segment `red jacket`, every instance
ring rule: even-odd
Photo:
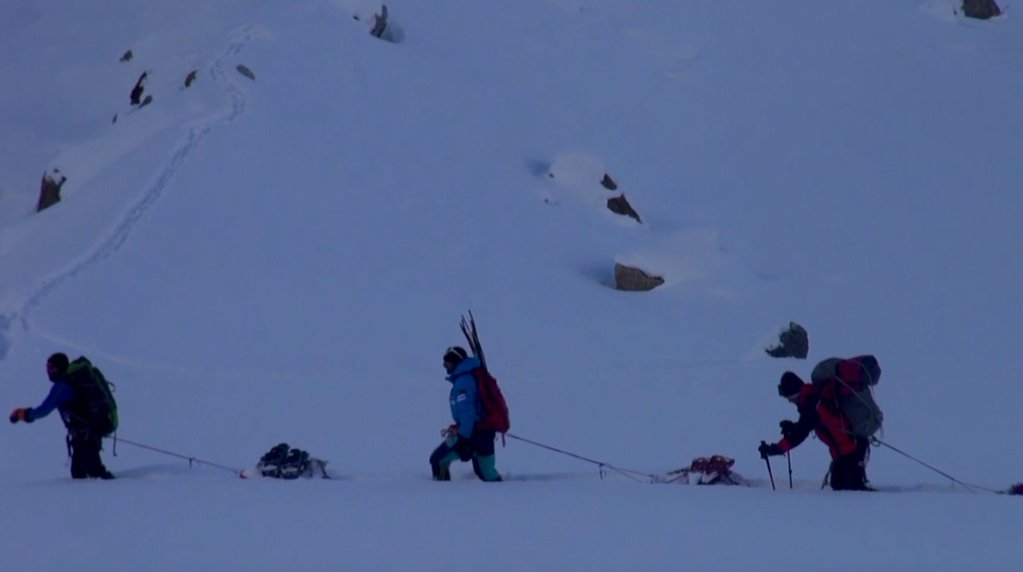
[[[828,446],[832,459],[836,459],[854,453],[857,447],[857,440],[851,432],[848,421],[838,409],[834,399],[822,398],[821,393],[829,393],[827,386],[821,390],[810,384],[804,384],[799,394],[794,401],[798,409],[799,419],[777,445],[783,454],[801,444],[807,437],[811,431],[815,432],[819,440]],[[830,389],[833,398],[835,387]]]

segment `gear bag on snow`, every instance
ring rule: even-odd
[[[735,460],[724,455],[714,455],[710,457],[698,457],[688,466],[669,472],[666,477],[657,482],[695,485],[716,485],[749,486],[748,482],[740,475],[732,470]]]
[[[264,477],[292,480],[302,477],[309,478],[317,476],[324,478],[330,478],[326,470],[326,461],[313,457],[307,452],[296,448],[292,448],[286,443],[280,443],[263,455],[255,469]]]
[[[847,359],[831,358],[821,361],[813,370],[811,376],[812,383],[820,392],[822,401],[833,401],[848,420],[852,434],[862,438],[869,438],[882,428],[883,414],[873,397],[872,388],[878,383],[881,373],[880,367],[875,357],[870,354]]]
[[[113,385],[109,382],[98,368],[94,367],[86,357],[81,356],[70,363],[67,369],[69,385],[75,393],[74,404],[70,409],[72,414],[101,436],[105,437],[115,432],[118,427],[118,409],[113,394]]]

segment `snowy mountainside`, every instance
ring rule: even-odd
[[[810,440],[792,455],[797,490],[771,493],[755,446],[796,413],[774,391],[786,368],[808,377],[814,362],[830,356],[874,352],[885,370],[877,395],[887,415],[885,440],[970,483],[997,489],[1023,478],[1014,444],[1023,274],[1014,256],[1023,240],[1023,144],[1021,37],[1014,14],[985,23],[950,15],[953,2],[790,4],[529,0],[505,6],[389,1],[398,43],[369,35],[377,4],[362,1],[105,3],[103,9],[53,0],[6,3],[0,21],[0,71],[16,89],[0,90],[6,128],[0,139],[0,373],[7,408],[38,405],[47,388],[42,362],[53,350],[90,356],[118,386],[123,438],[235,467],[248,466],[273,444],[285,440],[330,460],[342,482],[240,482],[215,470],[166,468],[174,460],[124,445],[104,454],[120,483],[72,483],[65,477],[63,429],[55,417],[0,432],[10,462],[0,473],[0,494],[23,524],[0,543],[12,562],[55,570],[99,560],[114,541],[72,528],[74,519],[109,509],[116,535],[136,542],[120,553],[125,568],[267,569],[281,561],[254,539],[277,535],[298,562],[373,569],[469,567],[435,548],[484,526],[505,540],[480,540],[465,550],[498,568],[668,569],[680,563],[812,569],[810,563],[781,562],[775,549],[792,540],[780,521],[823,530],[837,511],[873,523],[865,562],[877,569],[1017,568],[1022,559],[1010,536],[1020,523],[1011,498],[947,493],[942,477],[886,449],[874,450],[869,476],[880,486],[925,490],[863,497],[816,492],[828,462],[824,446]],[[746,491],[642,486],[613,477],[601,482],[590,465],[515,441],[497,450],[500,471],[529,478],[490,488],[460,473],[450,488],[428,483],[426,459],[449,420],[440,354],[460,339],[457,318],[470,307],[479,320],[488,358],[511,405],[514,434],[657,475],[702,455],[725,453],[759,486]],[[807,361],[769,359],[762,350],[791,319],[808,327],[811,353]],[[616,261],[664,275],[666,285],[644,294],[612,289]],[[68,176],[61,204],[32,214],[40,174],[55,166]],[[268,524],[256,506],[311,515],[321,526]],[[612,214],[603,205],[623,191],[644,222]],[[152,104],[132,110],[128,92],[144,70]],[[45,550],[55,527],[88,545]],[[599,185],[605,172],[620,184],[615,194]],[[698,527],[691,514],[722,515]],[[471,506],[494,505],[474,522]]]

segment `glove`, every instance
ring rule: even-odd
[[[459,435],[458,435],[452,449],[458,456],[461,461],[467,461],[471,459],[473,455],[473,447],[470,440]]]
[[[792,430],[796,424],[795,422],[788,420],[784,420],[779,422],[780,429],[783,436],[787,436]]]
[[[453,424],[441,430],[442,437],[447,438],[456,436],[458,433],[458,424]]]
[[[759,452],[762,459],[766,459],[770,456],[782,455],[783,453],[777,444],[768,444],[762,441],[758,449],[758,453]]]
[[[14,409],[10,415],[9,419],[11,423],[17,423],[18,421],[22,421],[30,424],[33,420],[30,414],[31,408],[18,408]]]

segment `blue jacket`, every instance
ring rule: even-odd
[[[50,391],[40,406],[29,409],[27,420],[32,421],[45,417],[55,409],[60,409],[73,399],[75,394],[71,387],[61,381],[57,381],[52,383]]]
[[[482,365],[476,357],[468,357],[460,363],[446,379],[452,383],[449,400],[452,418],[458,425],[459,436],[467,439],[471,437],[475,424],[481,418],[476,378],[471,372]]]

